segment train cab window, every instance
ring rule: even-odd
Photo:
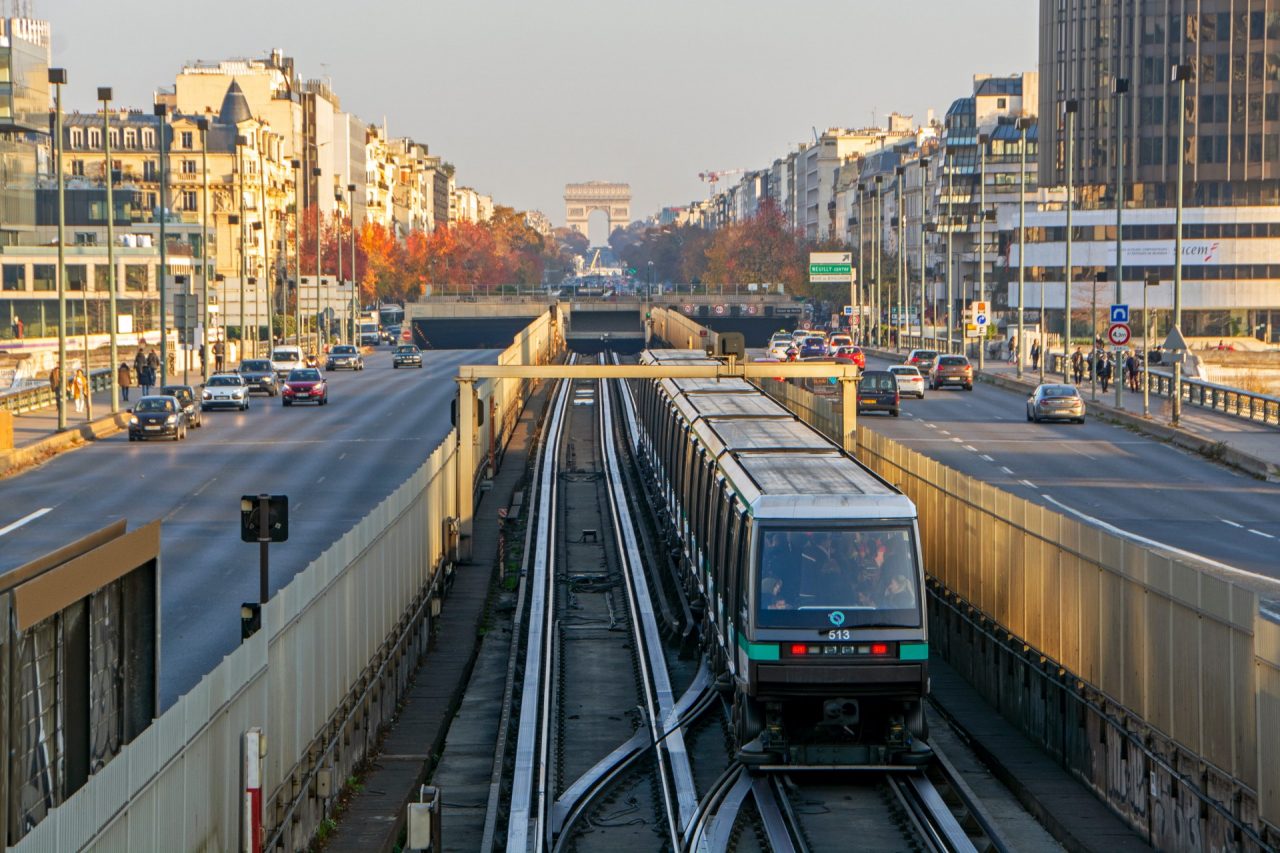
[[[763,627],[811,627],[818,628],[870,626],[917,627],[921,624],[919,573],[912,527],[882,527],[868,528],[778,529],[764,531],[760,542],[758,624]]]

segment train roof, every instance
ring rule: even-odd
[[[706,355],[705,351],[698,349],[650,349],[640,353],[639,364],[690,363],[703,363],[716,364],[716,360]]]
[[[675,397],[675,404],[690,423],[702,418],[765,418],[785,420],[795,420],[795,416],[764,395],[759,394],[725,393],[691,393]]]

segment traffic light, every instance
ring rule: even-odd
[[[283,542],[288,540],[288,499],[286,495],[271,495],[268,499],[268,527],[270,542]],[[243,542],[258,542],[261,528],[260,511],[261,495],[243,495],[241,499],[241,537]]]

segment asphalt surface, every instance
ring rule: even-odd
[[[1259,481],[1186,451],[1115,425],[1091,419],[1084,424],[1026,422],[1025,396],[979,382],[971,393],[956,389],[926,391],[925,399],[903,398],[901,418],[865,412],[859,422],[942,463],[1046,507],[1096,523],[1101,522],[1142,537],[1245,570],[1280,579],[1280,485]],[[867,368],[883,368],[891,362],[871,358]]]
[[[167,708],[239,644],[239,604],[258,600],[258,546],[239,539],[239,498],[245,494],[284,494],[290,497],[289,542],[271,545],[271,589],[274,593],[404,481],[429,456],[450,429],[449,402],[456,393],[453,378],[460,363],[493,363],[496,350],[427,351],[423,368],[392,370],[388,348],[366,357],[366,371],[329,373],[330,401],[326,407],[296,405],[285,409],[279,399],[254,394],[249,411],[205,411],[203,428],[190,430],[186,442],[128,442],[125,432],[65,454],[19,476],[0,481],[0,530],[43,509],[49,511],[0,536],[0,574],[124,516],[132,527],[163,518],[161,562],[161,701]]]

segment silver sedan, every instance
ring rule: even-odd
[[[1086,412],[1084,400],[1075,386],[1066,384],[1040,384],[1026,401],[1026,421],[1039,422],[1043,420],[1068,420],[1084,424]]]
[[[887,369],[895,376],[901,396],[911,395],[923,399],[925,395],[925,386],[924,379],[917,367],[910,365],[893,365]]]

